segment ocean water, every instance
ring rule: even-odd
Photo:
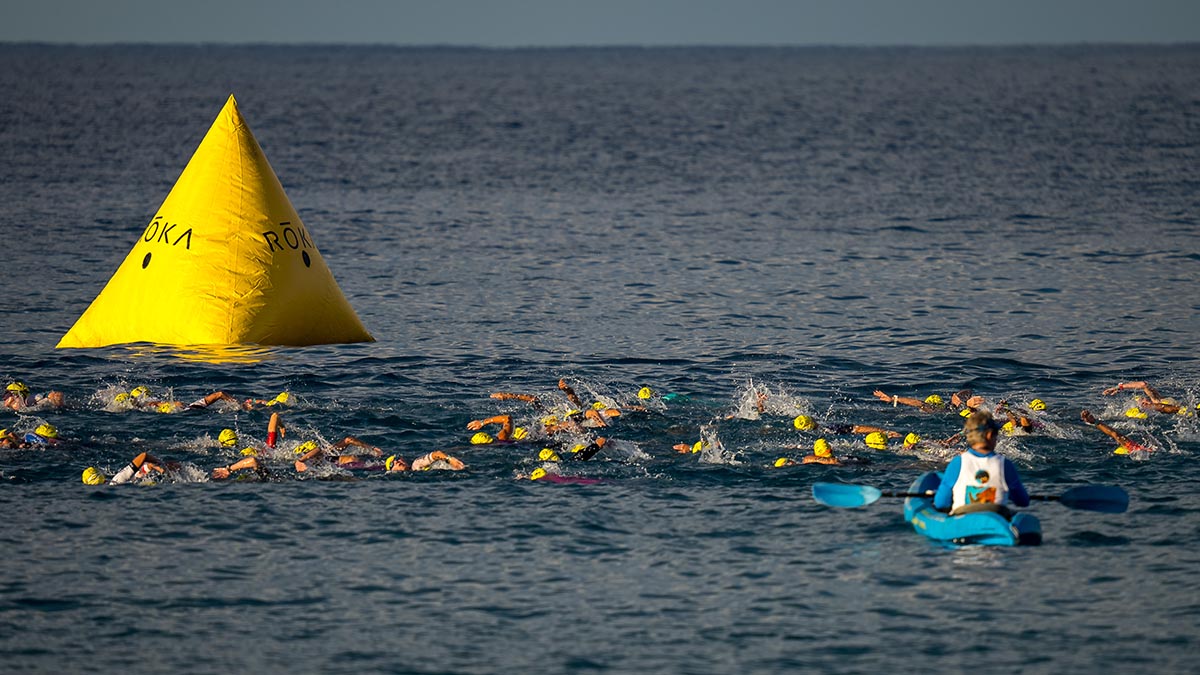
[[[0,377],[67,394],[65,409],[0,413],[0,426],[23,432],[48,421],[68,442],[47,450],[0,450],[0,667],[7,672],[159,672],[680,673],[861,672],[918,668],[1026,673],[1195,672],[1200,666],[1198,417],[1125,417],[1133,395],[1103,396],[1105,387],[1141,378],[1193,410],[1200,401],[1200,227],[1200,47],[951,48],[947,49],[591,49],[509,50],[192,46],[63,47],[0,44],[0,222],[7,282],[0,298]],[[231,92],[351,304],[377,343],[211,353],[147,345],[57,351],[53,348],[131,249]],[[1051,495],[1080,484],[1122,485],[1132,496],[1129,512],[1111,516],[1037,503],[1046,541],[1036,549],[941,548],[914,534],[895,499],[852,510],[827,509],[810,498],[814,481],[847,481],[900,490],[951,452],[869,451],[858,436],[827,436],[847,467],[773,467],[775,458],[804,455],[817,436],[791,427],[795,414],[944,438],[959,429],[959,417],[885,404],[872,391],[922,398],[969,388],[993,401],[1047,401],[1037,433],[1001,439],[1032,492]],[[541,445],[535,409],[488,395],[517,390],[562,406],[561,377],[586,398],[629,407],[644,386],[657,396],[603,431],[612,443],[591,462],[563,464],[562,473],[603,480],[580,486],[526,481]],[[244,399],[290,392],[284,445],[266,460],[270,481],[208,482],[206,472],[238,457],[214,441],[224,426],[261,441],[269,411],[222,406],[167,415],[119,409],[112,397],[139,384],[186,402],[218,389]],[[405,474],[291,469],[290,449],[307,437],[334,441],[350,434],[408,459],[439,448],[464,459],[468,471]],[[143,450],[185,467],[154,485],[84,486],[79,476],[87,465],[114,472]],[[536,431],[529,443],[471,447],[466,423],[504,412]],[[1116,456],[1113,441],[1079,421],[1084,408],[1154,451]],[[704,438],[711,449],[682,455],[671,446]]]

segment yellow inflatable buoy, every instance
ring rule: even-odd
[[[176,345],[306,345],[373,341],[342,293],[231,95],[158,211],[108,283],[56,346],[60,348],[87,348],[136,342]]]

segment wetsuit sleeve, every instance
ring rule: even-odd
[[[1016,505],[1023,507],[1029,506],[1030,502],[1030,498],[1028,493],[1022,483],[1015,466],[1007,457],[1004,460],[1005,482],[1009,491],[1009,500]]]
[[[953,489],[958,480],[961,464],[961,458],[957,456],[950,461],[945,470],[942,480],[934,497],[934,508],[941,510],[947,510],[953,505]]]

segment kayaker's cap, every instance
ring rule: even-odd
[[[914,446],[921,441],[921,437],[914,432],[910,432],[904,439],[903,444],[906,448]]]
[[[546,470],[540,467],[532,471],[528,479],[535,481],[546,476],[547,474]]]
[[[1137,407],[1131,407],[1124,412],[1125,416],[1130,418],[1141,419],[1145,419],[1148,417],[1146,413]]]
[[[941,396],[937,394],[932,394],[925,398],[924,402],[929,405],[935,407],[940,407],[944,405],[944,402]]]
[[[865,437],[865,442],[868,447],[878,450],[885,450],[887,447],[887,436],[880,432],[871,432]]]
[[[94,467],[87,467],[82,474],[82,483],[90,485],[98,485],[103,484],[107,481],[107,477],[104,474]]]
[[[470,442],[472,444],[491,444],[495,439],[485,432],[477,432],[471,437]]]
[[[1038,411],[1042,411],[1046,410],[1046,403],[1040,399],[1035,398],[1030,402],[1029,406],[1031,410]]]
[[[58,438],[58,433],[56,428],[50,424],[42,423],[33,431],[37,435],[46,438],[54,439]]]
[[[219,432],[218,440],[221,446],[228,447],[232,447],[238,445],[238,436],[234,430],[227,428]]]
[[[637,393],[637,397],[640,399],[645,400],[652,398],[654,392],[648,387],[642,387]]]
[[[820,438],[815,441],[813,446],[814,454],[819,457],[827,457],[831,456],[831,449],[827,441],[823,438]]]
[[[805,431],[815,429],[816,425],[815,421],[811,416],[805,415],[799,415],[793,419],[793,426],[798,430]]]
[[[544,461],[558,462],[562,460],[559,455],[550,448],[543,448],[539,453],[539,460]]]

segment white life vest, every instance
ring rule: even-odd
[[[952,508],[957,508],[968,504],[981,503],[1007,504],[1009,491],[1004,476],[1004,457],[994,452],[982,457],[969,452],[965,452],[960,455],[960,469],[957,481],[953,488],[953,501]]]

